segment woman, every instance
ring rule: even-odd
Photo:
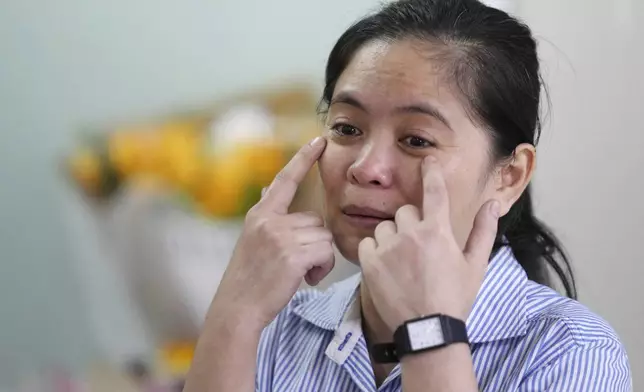
[[[541,84],[536,45],[529,29],[505,13],[473,0],[402,0],[385,6],[381,11],[360,21],[343,34],[329,56],[323,100],[327,127],[324,135],[302,148],[266,191],[261,201],[250,211],[232,259],[211,306],[186,385],[186,391],[598,391],[631,391],[630,372],[626,353],[613,330],[585,307],[547,287],[549,267],[558,274],[570,298],[576,293],[565,255],[554,236],[533,215],[529,184],[536,165],[536,143],[540,135],[539,110]],[[300,181],[317,161],[326,194],[325,219],[312,213],[289,214],[287,210]],[[360,265],[362,273],[321,292],[296,292],[302,278],[315,286],[334,266],[332,242],[346,258]]]

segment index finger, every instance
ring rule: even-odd
[[[278,174],[273,181],[267,190],[265,195],[261,202],[267,208],[277,213],[286,214],[300,184],[317,161],[323,152],[326,145],[326,138],[318,137],[311,142],[301,148]]]
[[[429,156],[423,159],[422,168],[423,200],[423,220],[437,220],[443,223],[450,224],[449,201],[445,180],[440,165],[435,157]]]

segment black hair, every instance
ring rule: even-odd
[[[434,44],[445,51],[440,60],[445,61],[446,78],[457,88],[471,118],[487,130],[493,143],[493,162],[512,158],[516,147],[524,143],[537,144],[541,133],[540,108],[541,90],[543,83],[540,73],[536,42],[528,26],[503,11],[485,5],[476,0],[398,0],[385,6],[377,12],[360,20],[349,28],[338,40],[329,56],[321,105],[328,107],[333,95],[336,83],[356,52],[364,45],[375,40],[394,41],[404,39],[413,39]],[[550,269],[556,273],[569,297],[576,298],[576,286],[568,256],[557,238],[545,224],[535,217],[530,185],[507,213],[500,219],[494,252],[505,244],[509,244],[516,258],[531,280],[551,286]]]

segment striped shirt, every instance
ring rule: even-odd
[[[480,391],[491,392],[509,391],[622,392],[632,391],[632,381],[626,352],[612,328],[603,320],[576,301],[566,298],[549,288],[529,280],[509,248],[502,248],[490,262],[487,273],[467,322],[468,335],[470,339],[475,373]],[[258,351],[256,390],[260,392],[275,391],[336,391],[359,392],[377,391],[388,392],[401,391],[401,370],[399,364],[377,389],[368,350],[361,328],[358,288],[362,276],[358,274],[332,286],[324,292],[308,290],[297,293],[290,303],[263,332]]]

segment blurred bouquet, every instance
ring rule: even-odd
[[[108,132],[82,135],[76,148],[66,159],[67,171],[77,186],[87,195],[100,200],[110,199],[122,186],[151,187],[175,195],[174,199],[183,203],[191,209],[211,218],[225,219],[242,217],[260,198],[262,188],[268,185],[290,158],[301,142],[317,132],[315,116],[312,111],[301,109],[312,108],[310,95],[299,90],[273,94],[256,103],[244,101],[229,105],[217,115],[192,115],[155,123],[117,128]]]
[[[155,121],[103,128],[97,132],[83,132],[65,159],[65,172],[85,198],[109,203],[83,203],[83,209],[95,223],[101,244],[95,253],[104,252],[105,260],[112,261],[117,281],[124,283],[142,321],[143,329],[158,355],[151,362],[142,348],[134,354],[128,339],[119,347],[109,330],[96,332],[105,333],[103,351],[116,362],[125,363],[132,357],[141,359],[161,378],[174,382],[181,379],[191,361],[195,342],[208,308],[232,253],[243,224],[242,219],[250,207],[259,200],[262,188],[268,185],[300,146],[319,134],[319,121],[315,113],[316,100],[307,87],[292,86],[280,91],[257,92],[228,100],[210,109]],[[321,206],[318,175],[313,171],[300,187],[291,207],[292,211],[318,210]],[[100,323],[110,323],[99,303],[90,309]],[[90,281],[85,284],[88,298],[103,298]],[[73,241],[82,243],[87,237],[79,236]],[[134,373],[142,369],[135,366]]]

